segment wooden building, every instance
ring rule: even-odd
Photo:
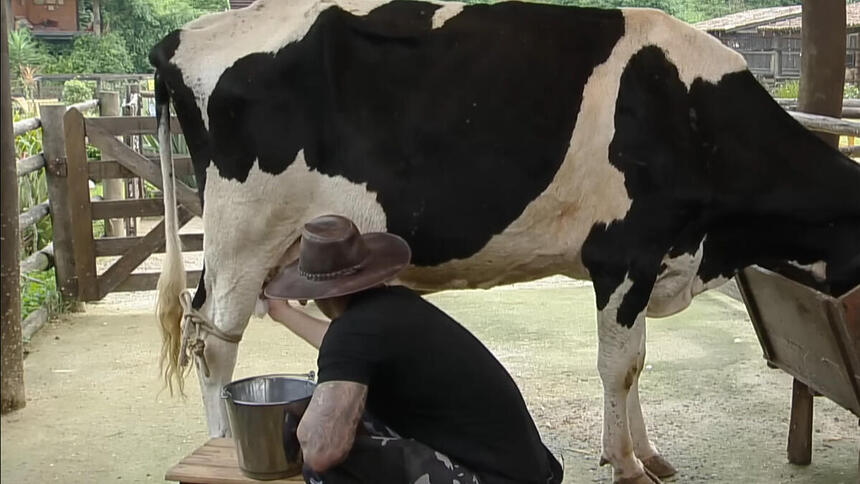
[[[10,0],[11,8],[14,19],[15,25],[19,27],[24,26],[32,31],[34,36],[48,40],[53,39],[57,40],[70,39],[79,32],[78,0]]]
[[[800,79],[801,31],[801,5],[755,9],[697,23],[696,27],[706,31],[720,39],[723,43],[741,53],[746,59],[751,71],[760,78],[777,81],[789,79]],[[859,82],[858,71],[860,59],[860,3],[853,3],[846,6],[847,21],[846,80],[850,82]]]

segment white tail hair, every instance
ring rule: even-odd
[[[176,201],[176,190],[174,178],[174,167],[171,148],[169,94],[165,86],[156,72],[156,114],[158,126],[158,136],[165,211],[165,231],[166,251],[161,273],[157,285],[156,313],[159,321],[162,335],[162,345],[160,355],[160,372],[172,396],[175,384],[180,394],[184,394],[184,373],[179,364],[179,357],[181,342],[181,322],[183,314],[179,296],[186,288],[186,277],[178,231],[178,215]]]

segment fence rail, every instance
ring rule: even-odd
[[[64,235],[62,215],[66,208],[60,201],[58,213],[52,213],[51,199],[58,200],[66,191],[64,187],[62,151],[63,137],[61,131],[57,130],[57,122],[48,120],[44,124],[42,117],[34,117],[15,122],[13,128],[13,133],[16,137],[41,128],[43,132],[42,142],[44,151],[16,161],[16,173],[19,178],[46,169],[46,181],[49,193],[48,198],[20,214],[18,220],[20,230],[32,227],[48,216],[53,217],[55,240],[64,242],[59,255],[63,260],[60,264],[68,267],[71,249],[65,243],[67,239]],[[20,262],[20,272],[23,276],[52,269],[57,263],[53,241],[46,246],[36,251]],[[45,307],[40,307],[29,315],[21,322],[23,338],[30,338],[49,319],[49,310]],[[99,107],[98,99],[92,99],[68,106],[57,106],[63,109],[58,114],[53,105],[42,106],[43,114],[57,113],[53,116],[69,110],[88,111]],[[70,294],[68,281],[61,282],[61,278],[68,278],[58,267],[57,277],[58,285],[66,297]],[[55,162],[49,165],[49,159]]]

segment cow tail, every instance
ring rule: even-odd
[[[173,394],[175,384],[180,394],[184,394],[184,375],[179,364],[181,340],[181,322],[183,311],[180,302],[180,295],[186,288],[186,277],[178,231],[176,195],[170,133],[170,95],[163,80],[156,71],[155,82],[156,115],[163,188],[163,197],[165,209],[165,245],[166,251],[161,273],[157,285],[156,311],[162,335],[162,345],[160,355],[160,372],[169,391]]]

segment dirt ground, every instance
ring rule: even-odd
[[[190,378],[187,400],[172,398],[160,389],[157,373],[158,334],[151,311],[153,294],[118,295],[50,325],[33,337],[25,363],[28,407],[2,418],[2,461],[0,477],[4,483],[79,482],[85,483],[162,481],[165,469],[206,440],[205,420],[196,382]],[[680,472],[674,482],[856,484],[860,434],[856,417],[825,399],[816,399],[812,466],[787,465],[785,453],[791,380],[785,373],[767,368],[742,304],[713,291],[698,298],[691,308],[677,316],[649,322],[647,366],[641,381],[643,405],[652,438]],[[470,329],[494,352],[517,380],[547,444],[564,456],[567,483],[610,482],[611,470],[598,466],[601,428],[601,388],[596,369],[596,334],[593,293],[586,285],[555,282],[482,291],[445,292],[428,297]],[[315,368],[315,350],[270,320],[253,320],[240,348],[236,377],[273,372],[303,372]]]

